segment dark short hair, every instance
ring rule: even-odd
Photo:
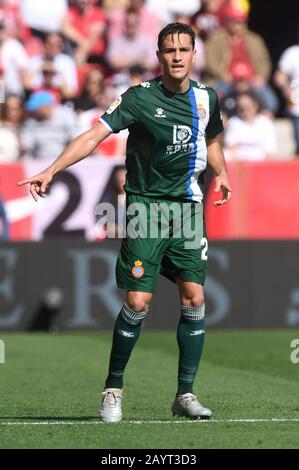
[[[161,51],[162,47],[162,45],[167,36],[172,35],[172,37],[176,34],[180,35],[181,34],[185,34],[189,35],[191,39],[192,46],[193,50],[195,46],[195,34],[192,28],[188,25],[184,23],[176,22],[177,23],[172,23],[168,24],[165,28],[160,31],[158,38],[158,50]]]
[[[262,105],[260,100],[258,96],[252,91],[246,91],[248,92],[243,92],[237,95],[237,100],[238,100],[243,97],[247,97],[248,98],[255,103],[259,111],[262,107]]]

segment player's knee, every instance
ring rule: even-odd
[[[185,296],[182,297],[181,302],[182,305],[193,307],[200,307],[204,305],[204,296],[200,293],[194,293],[192,296],[192,294]]]
[[[125,303],[129,306],[129,308],[136,312],[143,312],[149,309],[151,298],[151,294],[139,292],[128,292]]]

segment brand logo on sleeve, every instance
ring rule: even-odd
[[[122,100],[122,97],[120,96],[114,100],[111,104],[107,111],[107,114],[111,114],[120,104]]]

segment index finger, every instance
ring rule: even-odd
[[[25,179],[18,182],[17,185],[20,186],[27,184],[30,184],[34,182],[35,181],[37,180],[33,178],[28,178],[30,179]]]

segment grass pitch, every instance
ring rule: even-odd
[[[299,337],[299,330],[269,331],[210,331],[207,335],[203,358],[194,390],[202,402],[213,410],[213,419],[207,422],[196,422],[172,417],[170,409],[176,389],[177,361],[178,354],[175,332],[151,332],[143,331],[128,367],[123,405],[124,422],[116,424],[104,424],[97,421],[98,405],[107,370],[112,332],[92,332],[61,334],[0,334],[6,348],[6,364],[0,364],[0,448],[46,448],[149,449],[258,448],[299,448],[299,408],[299,365],[290,362],[291,340]]]

